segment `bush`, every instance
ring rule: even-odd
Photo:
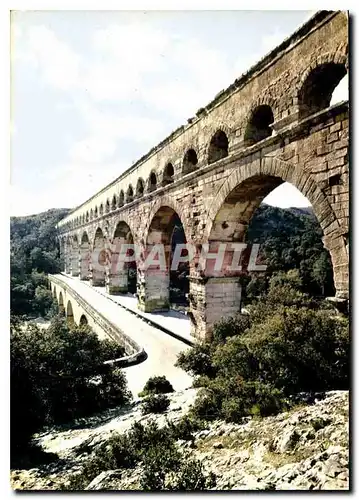
[[[155,376],[149,378],[145,385],[143,389],[139,394],[140,397],[145,396],[152,394],[162,394],[174,392],[172,384],[167,380],[165,376]]]
[[[282,308],[261,324],[250,329],[243,340],[258,363],[261,379],[282,390],[287,394],[304,391],[319,391],[333,389],[347,389],[349,382],[349,342],[348,321],[329,315],[327,311],[315,310],[304,308]],[[223,356],[221,361],[224,366],[226,361],[224,352],[217,353],[217,357]]]
[[[256,415],[263,416],[276,413],[287,406],[286,398],[298,392],[319,391],[349,388],[349,331],[348,319],[329,309],[321,310],[319,302],[314,302],[299,290],[300,283],[296,272],[280,273],[271,279],[267,296],[251,306],[249,319],[243,315],[221,321],[214,326],[214,341],[212,345],[200,344],[180,355],[178,363],[182,368],[197,376],[193,385],[203,388],[199,393],[191,413],[196,418],[209,420],[220,418],[231,421],[237,421],[246,415]]]
[[[175,440],[183,440],[190,441],[194,439],[194,433],[205,427],[204,421],[194,418],[189,415],[185,415],[175,424],[172,422],[168,423],[168,427],[171,434]]]
[[[215,370],[211,360],[212,353],[214,346],[208,343],[203,342],[194,345],[193,347],[185,351],[183,351],[179,354],[177,359],[176,366],[177,366],[188,372],[193,376],[200,375],[206,375],[210,377],[215,376]]]
[[[48,329],[40,329],[32,324],[23,329],[20,322],[12,322],[11,333],[11,448],[14,456],[21,455],[23,447],[27,445],[32,434],[43,426],[64,423],[76,418],[84,417],[107,408],[125,404],[130,400],[131,396],[128,390],[123,372],[115,367],[103,364],[113,350],[116,355],[119,351],[116,343],[107,341],[103,342],[87,327],[77,327],[69,329],[64,319],[58,317],[53,319]]]
[[[62,487],[63,490],[83,490],[97,476],[103,471],[124,468],[131,468],[142,462],[142,471],[139,483],[139,489],[146,491],[171,490],[202,490],[215,486],[215,478],[213,474],[206,475],[199,462],[189,459],[178,449],[173,432],[170,427],[159,428],[155,422],[150,422],[147,426],[137,423],[133,424],[129,431],[124,434],[113,434],[106,442],[102,444],[86,462],[80,474],[73,475],[67,485]]]
[[[151,394],[146,397],[142,404],[142,413],[143,415],[151,413],[161,413],[165,412],[168,408],[170,404],[170,400],[166,395],[162,394]]]
[[[224,343],[228,338],[239,335],[243,334],[251,325],[251,318],[249,314],[238,314],[237,316],[222,319],[216,324],[214,329],[213,340],[216,344],[220,343]]]

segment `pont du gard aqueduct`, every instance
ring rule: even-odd
[[[110,184],[73,210],[57,225],[65,273],[50,277],[51,286],[59,304],[70,319],[79,322],[87,299],[72,282],[103,291],[101,300],[128,295],[129,272],[135,273],[135,300],[138,313],[169,314],[171,267],[159,271],[155,265],[146,268],[142,263],[154,245],[163,244],[166,262],[170,261],[173,248],[172,239],[175,226],[182,225],[185,242],[215,253],[222,244],[245,242],[246,229],[256,208],[269,193],[283,182],[290,182],[309,200],[323,232],[323,244],[331,255],[337,301],[349,300],[349,168],[348,164],[349,124],[349,101],[344,101],[331,106],[330,102],[334,89],[349,70],[348,37],[348,13],[340,11],[319,11],[312,18],[227,88],[218,93],[212,101],[150,151]],[[212,265],[199,266],[194,259],[189,265],[188,309],[186,318],[193,338],[210,339],[214,322],[240,311],[241,295],[241,274],[224,267],[216,271]],[[129,263],[119,270],[113,264],[123,244],[130,244],[139,249],[135,266]]]

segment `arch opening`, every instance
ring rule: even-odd
[[[116,210],[117,206],[117,199],[115,194],[114,194],[112,199],[111,208],[112,212],[114,210]]]
[[[105,239],[101,228],[97,228],[94,239],[93,247],[93,251],[91,254],[91,284],[95,286],[105,286],[106,269],[107,257],[105,245]]]
[[[157,177],[155,173],[156,172],[151,172],[150,176],[149,177],[149,186],[148,188],[149,192],[155,191],[157,188]]]
[[[64,315],[65,313],[64,303],[63,296],[62,292],[60,290],[58,302],[58,307],[59,313],[60,315]]]
[[[326,296],[335,294],[333,275],[333,268],[330,254],[323,246],[323,232],[310,201],[293,185],[276,176],[268,175],[255,175],[241,183],[229,193],[218,212],[212,227],[209,242],[221,241],[246,243],[248,247],[243,254],[243,270],[244,282],[251,283],[250,288],[254,289],[256,282],[268,286],[268,277],[281,271],[285,272],[296,270],[299,274],[303,291],[315,296]],[[260,274],[248,272],[248,262],[253,244],[260,244],[257,262],[267,265],[267,270]]]
[[[183,167],[182,172],[183,174],[187,174],[193,172],[197,167],[198,161],[197,154],[195,150],[191,148],[186,152],[183,161]]]
[[[218,130],[211,139],[209,147],[208,158],[208,163],[210,164],[215,162],[223,158],[228,156],[228,150],[229,144],[227,136],[222,130]]]
[[[234,187],[230,183],[223,191],[222,201],[218,209],[210,217],[210,230],[208,234],[209,252],[218,253],[223,244],[226,251],[220,267],[216,269],[214,260],[207,260],[204,273],[206,279],[200,287],[206,299],[205,312],[191,301],[191,316],[197,332],[202,338],[211,337],[213,326],[221,317],[233,316],[241,311],[243,305],[249,304],[268,291],[270,278],[282,283],[290,283],[299,291],[307,293],[317,299],[333,294],[334,290],[332,256],[323,246],[323,232],[310,201],[306,200],[308,206],[300,208],[293,207],[293,191],[285,201],[282,189],[286,184],[282,178],[275,175],[262,173],[246,178]],[[272,194],[271,204],[282,204],[282,208],[266,204]],[[276,191],[281,194],[281,200],[273,198]],[[291,187],[303,198],[296,187]]]
[[[301,88],[298,96],[299,114],[299,119],[302,119],[310,115],[318,112],[330,106],[334,90],[336,89],[342,79],[346,76],[347,72],[344,64],[331,62],[327,63],[321,64],[312,70],[305,80]]]
[[[80,318],[79,325],[82,326],[86,326],[88,325],[88,321],[86,316],[83,313]]]
[[[163,179],[163,186],[173,183],[174,179],[174,168],[172,164],[173,163],[168,163],[165,168],[164,170]]]
[[[146,311],[156,311],[167,310],[171,308],[186,310],[188,306],[189,280],[189,266],[188,259],[183,259],[187,254],[187,250],[182,246],[187,242],[182,222],[180,218],[174,209],[168,206],[162,206],[155,214],[150,224],[147,236],[147,256],[150,255],[157,261],[161,261],[160,252],[163,258],[162,262],[164,266],[155,264],[148,267],[146,271],[146,289],[139,293],[139,307]]]
[[[90,261],[91,255],[90,248],[90,244],[88,236],[86,232],[84,232],[81,238],[80,249],[80,280],[88,280],[90,277]]]
[[[123,206],[125,201],[124,200],[125,196],[124,198],[124,192],[125,191],[121,190],[119,196],[118,202],[118,206],[119,208]]]
[[[245,146],[249,146],[254,144],[271,136],[273,131],[271,125],[274,121],[273,111],[269,105],[264,104],[256,107],[252,113],[246,128],[244,139]]]
[[[103,215],[104,211],[104,207],[102,203],[100,205],[99,212],[100,216]]]
[[[126,222],[122,221],[117,223],[114,233],[113,239],[111,264],[107,288],[108,293],[115,294],[130,293],[135,294],[137,290],[137,267],[135,258],[134,241],[132,233],[130,228]]]
[[[126,203],[130,203],[132,202],[134,197],[132,185],[129,185],[126,195]]]
[[[76,235],[74,235],[72,239],[71,250],[71,275],[74,276],[78,276],[79,274],[79,246],[78,239]]]
[[[66,316],[67,322],[69,326],[73,326],[75,325],[73,311],[72,305],[70,301],[68,301],[66,311]]]
[[[139,178],[137,182],[136,191],[136,198],[141,198],[143,196],[144,192],[144,183],[142,179],[143,178]]]
[[[107,214],[110,210],[110,203],[108,198],[106,201],[105,210]]]

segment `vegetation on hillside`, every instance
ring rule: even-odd
[[[193,491],[206,490],[215,486],[216,480],[214,473],[205,473],[200,462],[187,456],[180,450],[176,440],[182,438],[188,439],[192,438],[192,432],[197,429],[188,419],[184,419],[176,425],[169,424],[161,428],[153,421],[145,426],[138,422],[134,423],[128,432],[123,434],[115,433],[107,440],[87,459],[82,470],[79,474],[74,474],[69,482],[63,489],[70,490],[84,490],[92,480],[104,471],[120,469],[132,469],[141,462],[141,472],[138,484],[136,489],[146,491]],[[187,432],[183,434],[184,426]]]
[[[19,316],[30,317],[52,315],[56,312],[52,307],[51,293],[47,286],[46,274],[59,272],[61,268],[59,250],[55,224],[68,213],[69,209],[54,209],[40,214],[23,217],[12,217],[10,223],[10,250],[11,280],[10,284],[11,290],[11,313]]]
[[[88,416],[105,409],[127,403],[131,396],[127,389],[125,376],[118,368],[102,362],[125,355],[123,348],[113,341],[101,340],[86,326],[69,328],[64,318],[54,317],[48,329],[42,329],[30,324],[26,326],[18,320],[13,318],[11,328],[11,440],[12,464],[18,462],[27,448],[32,435],[44,426],[68,422],[76,418]]]
[[[248,315],[240,314],[236,317],[222,320],[214,326],[213,343],[202,343],[180,354],[176,364],[196,377],[195,385],[202,388],[192,412],[195,417],[205,419],[223,418],[228,421],[240,421],[244,416],[251,415],[264,416],[277,413],[288,406],[292,395],[304,391],[319,391],[349,388],[349,355],[350,343],[348,318],[341,316],[324,301],[314,300],[301,291],[302,284],[297,270],[272,276],[269,285],[268,293],[252,304]]]
[[[273,273],[280,271],[298,270],[302,290],[314,296],[331,296],[335,294],[333,279],[332,265],[329,253],[323,246],[322,239],[322,230],[319,223],[310,207],[301,209],[297,208],[283,209],[262,204],[256,211],[248,226],[247,235],[247,242],[260,244],[260,251],[267,266],[266,274],[256,273],[244,277],[243,283],[245,287],[245,301],[249,302],[268,290],[269,281]]]

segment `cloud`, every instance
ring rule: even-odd
[[[116,149],[116,142],[107,137],[102,135],[98,136],[89,137],[78,142],[74,143],[70,151],[70,156],[72,160],[77,161],[89,163],[97,163],[112,157]]]
[[[86,51],[77,52],[74,47],[48,27],[42,24],[31,25],[12,23],[14,64],[25,64],[39,79],[43,85],[55,90],[54,110],[63,110],[69,116],[81,117],[82,125],[69,147],[64,148],[65,153],[62,158],[55,158],[53,163],[59,165],[45,173],[51,188],[39,197],[27,193],[16,187],[17,210],[21,203],[28,214],[28,206],[35,207],[32,211],[43,210],[51,206],[75,206],[88,198],[123,172],[130,164],[128,143],[135,146],[140,154],[144,153],[163,138],[170,124],[179,125],[196,112],[198,108],[205,105],[222,89],[227,87],[239,76],[285,38],[286,34],[274,27],[271,33],[262,36],[259,53],[245,57],[241,56],[234,64],[225,53],[203,43],[195,34],[191,37],[185,37],[173,30],[164,31],[152,24],[143,22],[119,25],[114,23],[92,32]],[[65,136],[68,131],[59,129],[57,134]],[[288,196],[282,191],[283,199]]]
[[[76,162],[59,165],[43,173],[43,177],[46,178],[46,183],[52,188],[42,190],[40,196],[34,196],[34,193],[20,185],[12,185],[10,189],[11,193],[10,211],[11,215],[27,215],[44,211],[50,208],[73,208],[85,201],[116,178],[129,166],[125,160],[124,162],[108,163],[94,163]]]
[[[59,39],[52,30],[42,25],[35,25],[25,28],[19,27],[15,32],[14,49],[13,51],[15,60],[21,60],[31,65],[39,71],[41,80],[53,87],[64,91],[72,89],[78,85],[81,60],[80,56],[73,51],[70,46]]]

